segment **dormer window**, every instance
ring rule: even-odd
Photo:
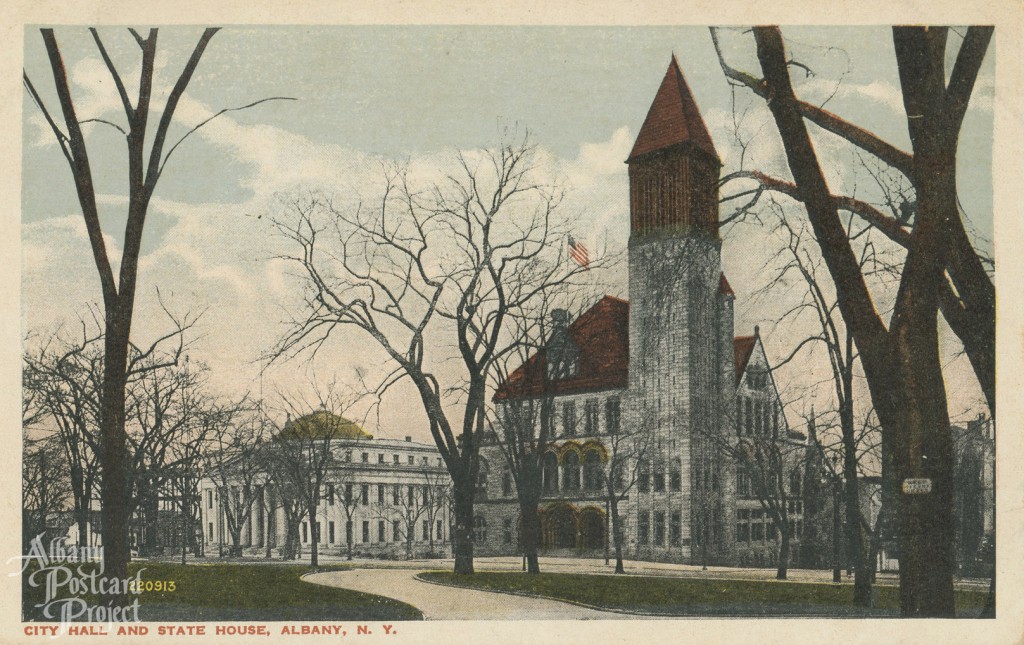
[[[547,376],[551,381],[574,377],[578,372],[579,348],[570,336],[568,318],[568,311],[561,309],[552,310],[551,319],[552,329],[547,346]]]
[[[767,387],[769,383],[769,375],[767,371],[761,368],[752,367],[748,372],[747,381],[748,387],[753,390],[760,390]]]

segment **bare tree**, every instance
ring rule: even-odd
[[[264,469],[260,456],[268,439],[264,418],[247,400],[219,407],[207,411],[203,424],[210,426],[210,435],[207,441],[206,472],[220,491],[221,515],[232,541],[228,554],[239,558],[242,554],[241,532],[246,523],[251,521],[254,505],[257,501],[256,492],[264,477]]]
[[[80,317],[76,331],[69,331],[62,326],[50,334],[32,334],[36,347],[26,350],[23,359],[24,391],[36,407],[36,415],[53,422],[62,445],[74,502],[74,512],[80,544],[86,546],[89,538],[92,506],[96,491],[103,484],[98,461],[101,450],[100,423],[101,395],[104,369],[103,350],[104,338],[99,320]],[[137,394],[146,378],[154,378],[163,383],[169,382],[169,368],[174,366],[186,348],[185,336],[198,319],[192,315],[174,316],[165,308],[172,328],[147,347],[131,345],[128,372],[129,383]],[[154,415],[139,416],[138,400],[134,398],[131,420],[133,448],[159,446],[165,451],[174,441],[175,430],[183,426],[166,423],[166,416],[154,427],[145,427],[145,419],[153,420]],[[140,453],[132,452],[130,463],[133,487],[129,492],[131,505],[135,503],[136,468],[140,465]],[[159,416],[167,411],[170,399],[162,401]]]
[[[872,157],[862,161],[876,180],[882,197],[883,208],[868,200],[848,195],[832,195],[836,209],[855,215],[903,248],[910,249],[914,221],[919,210],[914,165],[915,156],[890,144],[871,132],[811,102],[796,99],[796,110],[806,119],[821,128],[844,139]],[[954,230],[950,231],[951,259],[938,293],[939,308],[953,331],[961,339],[993,416],[995,412],[995,295],[991,272],[995,262],[972,245],[959,217],[955,217]],[[955,131],[946,134],[955,139],[992,31],[991,27],[970,28],[958,58],[958,78],[950,83],[949,100]],[[747,202],[726,219],[732,220],[748,212],[766,192],[780,193],[798,201],[805,201],[798,184],[773,177],[756,169],[740,169],[721,178],[720,185],[754,182],[754,188],[745,188],[724,198],[723,202],[747,197]],[[764,80],[730,66],[725,59],[716,27],[710,30],[724,74],[735,87],[746,87],[765,100],[770,96],[769,86]],[[945,32],[937,38],[945,42]]]
[[[282,397],[290,415],[295,414],[297,418],[288,421],[267,446],[269,458],[278,463],[279,484],[292,489],[302,509],[292,515],[300,521],[303,516],[308,518],[310,529],[310,565],[318,566],[320,532],[318,528],[318,512],[329,474],[335,470],[338,460],[335,454],[335,440],[350,438],[347,432],[352,424],[342,416],[354,403],[358,397],[344,391],[339,383],[332,381],[321,387],[313,378],[309,386],[310,397]]]
[[[496,362],[516,345],[505,328],[510,313],[530,306],[547,292],[571,282],[585,269],[567,258],[569,231],[556,215],[563,191],[541,179],[534,147],[525,138],[507,141],[495,150],[456,155],[457,168],[446,180],[419,191],[411,185],[405,168],[386,168],[383,195],[377,207],[335,208],[331,201],[316,198],[295,200],[289,217],[276,218],[277,229],[292,243],[296,253],[285,258],[300,265],[305,285],[305,309],[274,353],[279,357],[308,350],[314,353],[336,328],[357,328],[383,350],[394,369],[376,391],[380,397],[397,381],[408,378],[417,391],[433,437],[453,481],[455,571],[472,574],[474,501],[479,441],[486,428],[487,390]],[[462,373],[445,382],[433,369],[435,352],[454,346]]]
[[[762,294],[772,294],[794,274],[805,287],[804,295],[800,302],[785,312],[778,323],[795,322],[802,314],[809,311],[817,323],[815,332],[798,342],[789,355],[772,368],[777,369],[791,361],[802,351],[815,345],[824,346],[827,358],[841,435],[841,449],[835,453],[843,459],[841,472],[831,473],[835,482],[841,482],[845,498],[846,530],[845,541],[855,572],[854,603],[865,607],[870,605],[874,565],[870,552],[871,540],[871,525],[863,516],[859,483],[861,468],[860,434],[855,418],[855,402],[854,377],[858,359],[851,331],[844,323],[827,277],[819,274],[821,261],[813,257],[804,244],[805,231],[780,214],[776,228],[786,241],[776,257],[781,260],[778,272],[763,288]],[[864,238],[858,260],[862,272],[866,277],[876,273],[890,275],[896,271],[871,242],[869,228],[861,233]],[[847,225],[848,235],[854,237],[851,220]],[[820,449],[821,444],[815,441],[813,448]],[[831,469],[830,460],[824,459],[826,466]]]
[[[151,353],[145,356],[133,356],[127,399],[128,458],[133,480],[128,499],[129,509],[138,512],[142,518],[140,553],[159,554],[164,549],[159,528],[161,498],[170,495],[169,488],[182,469],[194,465],[196,453],[180,449],[195,441],[200,417],[206,402],[205,388],[208,370],[206,366],[183,355],[184,344],[168,353]]]
[[[777,579],[787,579],[791,550],[791,542],[795,538],[794,525],[791,521],[792,503],[801,500],[803,442],[792,439],[782,433],[783,428],[777,433],[758,420],[745,428],[744,424],[736,423],[738,437],[709,431],[698,431],[700,437],[733,462],[737,470],[737,497],[754,497],[770,521],[778,538]]]
[[[168,96],[155,131],[149,129],[158,29],[153,29],[144,37],[134,29],[127,30],[142,51],[138,95],[133,105],[124,82],[96,29],[89,30],[111,77],[125,112],[127,128],[102,118],[83,119],[76,111],[64,62],[53,29],[45,28],[40,30],[46,48],[62,116],[63,130],[48,110],[26,71],[23,75],[25,87],[47,121],[71,170],[100,281],[104,306],[104,369],[101,398],[101,426],[102,450],[100,457],[104,482],[102,493],[102,518],[105,568],[112,577],[125,578],[130,557],[129,536],[131,481],[125,422],[125,405],[130,355],[129,349],[142,236],[152,195],[169,159],[180,143],[224,110],[189,130],[178,141],[167,147],[167,136],[177,108],[210,40],[219,29],[209,28],[204,31]],[[128,155],[128,204],[119,274],[116,279],[102,230],[91,165],[81,124],[93,122],[113,127],[125,136]]]
[[[339,496],[342,509],[346,519],[345,531],[346,551],[347,560],[352,560],[353,554],[352,549],[354,538],[354,517],[359,501],[353,491],[355,483],[354,477],[355,473],[354,469],[343,467],[338,471],[340,476],[336,481],[336,485],[341,492]]]
[[[956,173],[957,146],[962,122],[993,30],[990,26],[968,28],[947,81],[945,68],[948,28],[895,28],[892,33],[913,154],[903,152],[866,131],[799,100],[793,90],[784,43],[779,28],[767,27],[753,30],[763,79],[744,74],[742,82],[766,99],[782,139],[788,164],[836,289],[839,308],[857,346],[877,415],[893,454],[894,480],[927,479],[931,490],[925,493],[897,495],[900,538],[901,609],[905,616],[954,616],[953,450],[938,340],[937,316],[940,308],[961,340],[994,412],[994,287],[968,237],[958,209]],[[888,328],[880,318],[839,214],[840,206],[826,181],[804,119],[810,119],[902,171],[913,184],[917,206],[895,304]]]
[[[442,521],[442,526],[447,524],[448,514],[450,508],[451,494],[450,478],[445,470],[440,466],[428,466],[425,476],[426,484],[423,489],[425,493],[424,506],[425,519],[428,523],[428,529],[429,557],[436,557],[435,542],[439,537],[436,531],[437,523]]]
[[[651,442],[651,436],[646,423],[633,423],[621,424],[616,428],[613,420],[610,425],[605,443],[607,450],[607,459],[604,464],[603,483],[610,513],[612,536],[615,554],[615,574],[624,574],[623,549],[625,533],[619,509],[620,502],[627,499],[631,490],[637,484],[642,464],[647,461]]]
[[[187,554],[190,546],[197,554],[201,537],[196,535],[197,526],[201,528],[201,499],[199,495],[199,484],[204,474],[203,461],[203,451],[220,415],[215,406],[204,405],[198,413],[198,417],[177,440],[170,445],[170,461],[176,465],[170,470],[167,485],[180,519],[181,551],[181,565],[187,565]]]
[[[57,333],[45,340],[38,349],[25,351],[23,358],[23,394],[35,407],[34,415],[37,421],[48,420],[54,422],[64,456],[63,463],[67,465],[79,546],[89,546],[91,508],[95,491],[98,486],[99,424],[99,390],[102,379],[101,335],[90,331],[83,321],[81,336],[72,340]]]
[[[538,551],[541,540],[540,500],[544,493],[543,477],[545,457],[556,436],[556,383],[572,375],[575,356],[567,354],[574,345],[569,335],[569,320],[578,314],[584,299],[581,293],[570,294],[553,290],[533,304],[536,310],[509,316],[507,324],[512,334],[519,341],[495,364],[496,388],[494,399],[497,406],[493,415],[494,438],[509,469],[515,488],[520,510],[521,547],[526,559],[528,573],[540,573]]]
[[[24,436],[25,450],[22,462],[22,478],[23,510],[22,517],[23,545],[27,546],[32,539],[47,532],[53,515],[66,509],[68,500],[71,496],[71,490],[66,459],[59,436],[52,434],[31,440],[28,436]]]
[[[281,551],[282,560],[294,560],[301,557],[301,543],[299,535],[299,527],[307,512],[304,504],[300,486],[295,484],[291,471],[291,461],[281,457],[280,451],[274,450],[271,444],[262,454],[261,461],[268,474],[271,487],[271,494],[268,499],[268,536],[273,535],[276,528],[271,522],[277,508],[283,511],[285,526],[285,541]],[[271,556],[269,542],[268,544],[267,558]]]
[[[424,486],[417,495],[417,487],[411,484],[403,485],[394,483],[394,492],[392,514],[386,513],[384,509],[380,508],[382,518],[398,517],[401,528],[401,537],[405,543],[405,557],[410,560],[413,556],[413,546],[415,539],[417,524],[427,513],[429,498],[424,498],[422,493],[429,488]]]

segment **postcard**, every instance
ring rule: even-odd
[[[1012,565],[1019,547],[1014,388],[1019,345],[1017,176],[1020,8],[1007,3],[926,13],[763,9],[705,6],[692,15],[666,4],[555,8],[397,5],[381,10],[279,4],[280,14],[258,8],[16,7],[8,23],[8,225],[4,348],[10,454],[3,642],[236,642],[631,641],[639,639],[1016,642],[1021,615]]]

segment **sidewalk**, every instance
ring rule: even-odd
[[[626,560],[624,566],[626,575],[748,580],[776,580],[776,568],[750,568],[710,566],[705,570],[698,565]],[[365,559],[321,558],[323,564],[350,564],[356,568],[375,569],[452,570],[455,562],[451,558],[396,561]],[[541,571],[551,573],[614,574],[614,559],[605,564],[604,559],[552,557],[546,558],[542,556],[540,560]],[[474,557],[474,568],[479,571],[522,571],[522,559],[518,557]],[[811,582],[832,584],[832,570],[812,570],[789,568],[786,579],[791,582]],[[953,581],[957,589],[989,590],[988,579],[960,579]],[[898,573],[877,573],[876,585],[899,586]],[[844,570],[841,585],[853,585],[853,576],[847,577]]]
[[[697,565],[625,560],[624,565],[626,575],[649,576],[664,576],[711,579],[756,580],[776,581],[776,568],[749,568],[710,566],[705,570]],[[347,565],[360,569],[391,569],[421,571],[436,570],[451,571],[455,565],[452,558],[435,559],[387,560],[356,558],[350,561],[343,556],[330,556],[321,554],[318,561],[323,565]],[[542,557],[540,559],[540,571],[548,573],[578,573],[596,575],[614,573],[614,558],[606,565],[603,558]],[[479,571],[522,571],[521,557],[484,557],[474,557],[474,568]],[[787,582],[811,582],[832,584],[832,570],[812,570],[789,568]],[[296,561],[267,560],[262,558],[222,559],[215,556],[189,561],[210,563],[227,562],[238,564],[309,564],[308,556]],[[954,581],[955,588],[988,591],[989,579],[959,579]],[[898,573],[877,573],[876,585],[899,586]],[[853,576],[847,577],[844,570],[841,585],[853,585]]]
[[[648,619],[652,617],[601,611],[554,600],[453,587],[444,587],[416,580],[414,570],[377,568],[307,574],[303,579],[314,584],[337,587],[386,596],[412,605],[422,612],[425,620],[603,620]]]

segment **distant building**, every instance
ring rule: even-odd
[[[957,563],[962,574],[987,576],[991,574],[986,569],[994,564],[995,512],[995,446],[994,421],[980,414],[977,419],[969,422],[966,428],[955,426],[951,427],[954,444],[954,479],[955,483],[954,512]]]
[[[317,517],[313,523],[305,516],[299,525],[299,542],[304,553],[319,535],[318,549],[321,554],[345,555],[351,540],[353,555],[367,557],[403,557],[408,554],[420,557],[439,555],[450,546],[451,520],[450,481],[447,470],[435,446],[416,442],[374,438],[354,423],[339,417],[345,435],[330,440],[332,463],[321,491]],[[242,547],[250,552],[272,550],[276,555],[287,543],[285,513],[280,503],[283,488],[263,475],[254,491],[251,518],[242,528]],[[200,483],[202,527],[205,551],[208,556],[227,552],[232,540],[226,525],[223,503],[227,495],[239,496],[237,486],[226,489],[207,476]]]
[[[959,575],[985,577],[991,575],[991,568],[994,564],[995,516],[995,437],[993,420],[981,414],[978,418],[969,422],[966,427],[951,425],[954,453],[954,499],[955,553]],[[861,509],[871,526],[875,526],[885,498],[882,489],[885,481],[882,477],[861,477],[860,484]],[[880,571],[896,571],[899,567],[899,549],[895,523],[891,516],[881,524],[880,548],[876,565]]]
[[[600,473],[620,435],[627,434],[648,446],[638,458],[636,483],[622,503],[627,558],[675,561],[768,565],[778,556],[774,526],[751,490],[749,474],[738,468],[717,442],[769,441],[788,453],[785,477],[790,488],[789,520],[796,537],[801,533],[800,464],[804,437],[789,430],[759,334],[733,336],[733,292],[721,269],[718,206],[719,158],[680,68],[673,57],[628,159],[630,187],[629,302],[606,296],[570,323],[566,312],[554,312],[547,348],[528,359],[496,393],[500,417],[553,396],[555,433],[543,456],[542,549],[544,553],[602,553],[609,542],[608,510]],[[484,447],[476,512],[477,554],[519,554],[518,506],[512,478],[496,442]]]

